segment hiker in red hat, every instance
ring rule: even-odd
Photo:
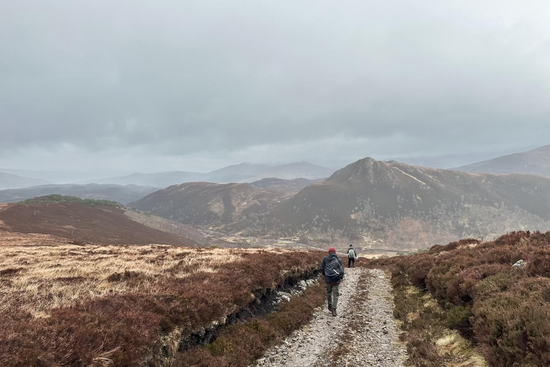
[[[339,257],[336,254],[336,249],[332,246],[329,250],[329,255],[324,258],[322,262],[321,269],[327,288],[327,292],[328,308],[333,316],[337,316],[337,312],[336,312],[339,294],[339,285],[344,276],[344,269],[343,264]]]

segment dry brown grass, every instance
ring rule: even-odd
[[[40,246],[57,245],[69,242],[68,240],[63,238],[51,235],[34,233],[28,234],[14,232],[4,231],[0,222],[0,247],[11,246]]]
[[[11,269],[17,269],[16,273],[3,277],[0,287],[2,298],[0,313],[12,307],[16,307],[37,317],[47,317],[52,308],[68,305],[76,301],[83,301],[114,294],[134,293],[154,295],[162,292],[167,278],[182,280],[194,273],[215,273],[221,265],[244,259],[243,254],[259,253],[259,249],[193,249],[160,245],[134,246],[78,246],[61,243],[55,244],[55,239],[49,238],[49,246],[32,246],[45,235],[11,235],[6,238],[2,238],[1,242],[17,243],[24,239],[23,245],[5,245],[0,247],[0,272]],[[132,281],[112,281],[113,274],[125,274],[134,274]],[[262,250],[267,252],[284,253],[280,250]]]

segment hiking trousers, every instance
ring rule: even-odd
[[[355,258],[348,258],[348,268],[352,268],[351,267],[355,268]]]
[[[339,295],[339,284],[327,284],[327,297],[328,305],[334,309],[338,308],[337,307]]]

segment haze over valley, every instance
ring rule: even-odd
[[[178,226],[191,226],[203,245],[208,237],[221,243],[237,245],[251,242],[268,245],[282,241],[297,247],[323,247],[325,243],[355,243],[364,249],[411,250],[426,247],[434,243],[444,243],[468,237],[488,240],[513,230],[550,230],[550,178],[546,176],[550,153],[548,145],[531,151],[501,157],[452,170],[414,166],[392,161],[378,161],[372,158],[364,158],[338,170],[303,162],[281,165],[242,163],[204,173],[178,171],[131,175],[97,180],[102,183],[43,184],[41,180],[19,178],[19,184],[28,187],[0,190],[0,202],[13,203],[53,194],[90,199],[114,201],[158,218],[149,222],[175,233],[181,232]],[[5,186],[13,182],[11,174],[6,174]],[[162,219],[171,221],[171,225],[161,224]]]

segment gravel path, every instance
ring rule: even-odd
[[[337,318],[330,315],[326,306],[317,310],[312,321],[301,329],[296,331],[279,346],[269,350],[253,366],[271,367],[278,366],[300,367],[345,366],[402,367],[407,353],[398,340],[399,331],[393,319],[393,306],[390,283],[382,270],[354,269],[346,269],[346,276],[340,287],[340,295]]]

